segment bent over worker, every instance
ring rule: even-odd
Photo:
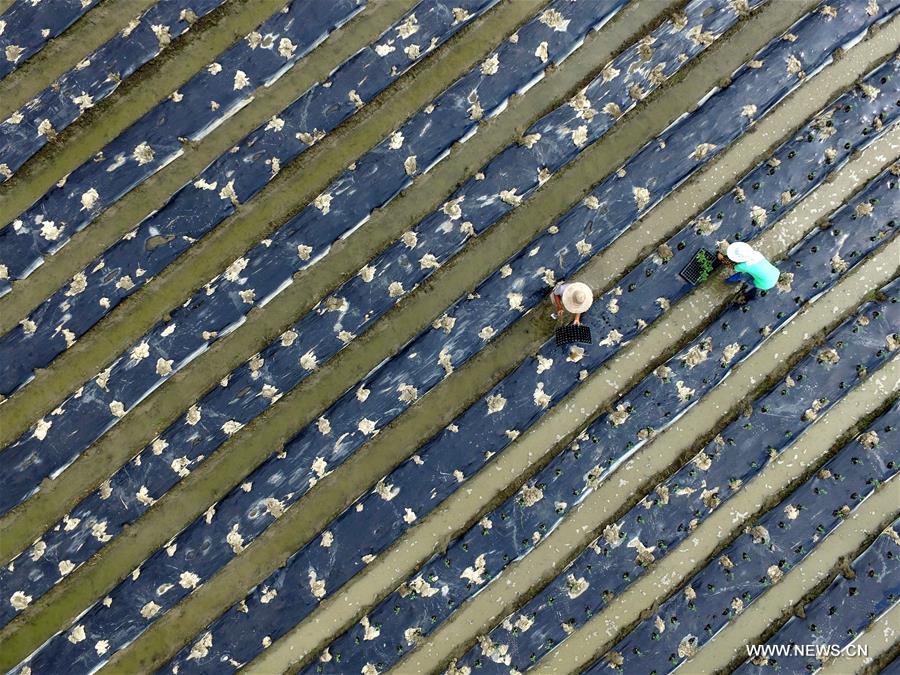
[[[587,284],[580,282],[560,282],[554,288],[552,294],[552,300],[558,314],[563,309],[574,315],[574,325],[580,325],[581,315],[589,309],[593,301],[593,293]],[[554,314],[553,319],[558,315]]]
[[[724,280],[728,283],[738,283],[742,281],[752,283],[755,288],[762,290],[769,290],[777,284],[780,274],[779,269],[766,259],[764,255],[745,242],[733,242],[728,245],[725,257],[720,259],[734,269],[735,273]]]

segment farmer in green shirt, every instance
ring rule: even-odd
[[[761,290],[769,290],[777,284],[780,274],[779,270],[759,252],[745,242],[732,242],[727,248],[725,257],[719,256],[727,264],[732,267],[736,273],[725,279],[725,283],[738,283],[742,281],[752,282],[754,287]]]

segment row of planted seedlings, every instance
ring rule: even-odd
[[[495,4],[496,0],[469,0],[458,5],[456,14],[438,0],[422,0],[379,40],[424,43],[411,56],[397,47],[382,56],[374,43],[339,66],[328,81],[312,86],[270,122],[248,135],[238,147],[223,154],[190,183],[174,194],[163,208],[151,214],[73,279],[69,287],[58,291],[3,337],[1,345],[7,354],[19,354],[15,367],[4,369],[3,395],[9,395],[30,381],[35,368],[44,367],[73,344],[121,301],[135,292],[269,183],[280,170],[350,117],[469,22]],[[279,13],[270,19],[285,36],[263,51],[253,36],[238,43],[101,150],[102,161],[87,161],[2,231],[1,262],[9,279],[22,278],[39,266],[44,256],[61,248],[75,232],[87,226],[104,210],[182,153],[183,138],[196,141],[253,99],[257,88],[270,83],[321,42],[323,29],[328,33],[361,9],[358,0],[344,0],[314,9],[312,22]],[[329,210],[326,196],[318,198],[322,210]],[[295,5],[297,15],[311,8]],[[296,46],[291,38],[305,41]],[[290,253],[297,258],[296,244]]]
[[[763,643],[769,646],[814,644],[821,650],[814,657],[803,653],[776,654],[774,649],[771,656],[758,655],[748,659],[735,670],[741,675],[768,672],[776,668],[789,672],[812,672],[822,667],[827,659],[834,656],[833,646],[844,648],[851,644],[876,621],[897,605],[900,594],[900,566],[896,563],[900,555],[900,521],[896,521],[864,551],[845,567],[821,593],[806,603]],[[881,458],[886,468],[892,471],[898,461],[896,454],[896,431],[900,422],[900,413],[896,405],[857,439],[857,453],[865,455],[874,447],[883,448]],[[842,479],[830,465],[818,477]],[[813,493],[830,495],[827,485]],[[894,443],[894,451],[885,445],[888,441]],[[881,481],[874,472],[870,480]]]
[[[241,531],[240,526],[235,528],[231,528],[234,530],[234,535],[230,530],[229,533],[232,543],[228,545],[228,557],[231,557],[236,550],[240,550],[243,546],[243,543],[239,543],[235,546],[233,542],[240,540],[245,536]],[[283,507],[284,500],[275,499],[276,502],[282,503],[282,509]],[[252,481],[248,481],[245,485],[252,485]],[[245,494],[243,490],[241,490],[236,494]],[[321,467],[320,471],[324,471],[324,467]],[[273,510],[277,511],[278,509],[276,506]],[[257,512],[257,509],[252,509],[252,511]],[[223,535],[223,542],[226,538]],[[256,499],[256,497],[254,494],[253,498]],[[290,498],[285,498],[289,501]],[[316,433],[321,433],[320,431]],[[146,494],[143,496],[146,497]],[[155,615],[155,612],[152,614]],[[321,426],[321,422],[320,424],[319,426]]]
[[[685,577],[681,567],[702,564],[723,534],[733,530],[763,503],[773,504],[766,495],[786,489],[781,464],[791,468],[787,475],[803,471],[807,462],[795,463],[799,452],[808,453],[809,445],[829,446],[828,431],[817,426],[811,440],[803,436],[812,422],[832,408],[828,400],[811,398],[824,361],[835,355],[829,347],[843,348],[843,342],[832,334],[821,350],[809,357],[776,388],[751,402],[753,406],[763,403],[763,417],[730,393],[733,407],[721,416],[716,403],[704,401],[697,414],[712,414],[716,421],[701,424],[702,431],[683,424],[625,462],[614,486],[607,469],[601,479],[607,485],[580,503],[577,516],[571,516],[549,537],[538,562],[515,567],[505,579],[507,587],[525,582],[528,589],[507,600],[503,613],[495,615],[481,630],[500,623],[489,635],[478,636],[479,644],[448,672],[466,672],[474,664],[499,672],[510,666],[524,670],[550,653],[550,663],[542,662],[543,669],[577,669],[612,638],[630,622],[646,617],[661,594]],[[897,366],[896,360],[867,379],[867,367],[879,368],[897,336],[890,334],[892,316],[864,339],[879,349],[874,360],[853,361],[849,370],[827,372],[826,395],[835,390],[838,404],[852,388],[851,395],[841,409],[842,416],[863,398],[874,396],[884,410],[884,396],[895,399],[890,383]],[[779,366],[761,382],[742,367],[737,377],[751,387],[750,399],[790,368]],[[742,454],[717,469],[711,465],[747,447],[751,440],[754,450],[745,460]],[[807,397],[784,405],[798,381],[803,381]],[[880,316],[881,306],[869,304],[870,314],[858,317],[859,327]],[[763,442],[758,452],[753,428],[760,422],[766,423]],[[650,480],[638,467],[644,460],[658,467]],[[786,357],[789,364],[804,356],[806,347]],[[897,283],[883,290],[892,294],[889,302],[896,303]],[[495,584],[485,601],[504,594]],[[660,476],[669,476],[677,468],[676,475],[651,488]],[[850,325],[841,334],[858,334],[861,330]],[[839,379],[855,370],[858,376],[851,381]],[[621,489],[637,480],[636,492]],[[805,326],[815,325],[811,315],[803,317]],[[792,428],[793,419],[804,419],[799,429]],[[666,453],[662,459],[651,458],[656,450]],[[699,446],[690,439],[701,433]],[[885,302],[885,294],[877,293],[878,301]],[[727,425],[742,414],[747,418]],[[575,553],[547,553],[551,551],[567,550]],[[844,352],[851,360],[859,354]],[[680,449],[672,454],[672,442]],[[782,410],[772,411],[780,401]],[[752,470],[742,475],[744,465]],[[575,632],[573,643],[565,642]]]
[[[481,644],[459,661],[458,666],[513,667],[523,671],[581,626],[641,576],[654,561],[692,535],[709,515],[761,471],[767,462],[778,457],[820,417],[893,356],[897,345],[892,323],[896,317],[896,281],[884,289],[881,302],[867,306],[867,314],[852,318],[800,362],[780,384],[756,398],[742,417],[717,429],[713,439],[655,488],[648,485],[636,493],[629,509],[607,524],[598,524],[601,535],[560,574],[481,640]],[[677,379],[691,370],[690,362],[712,346],[704,335],[686,350],[653,373],[622,399],[635,405],[602,417],[575,441],[565,457],[534,480],[543,487],[548,506],[525,522],[515,521],[521,531],[544,532],[538,523],[542,514],[547,522],[553,498],[562,499],[566,486],[579,504],[624,461],[616,427],[617,413],[628,413],[627,458],[631,457],[644,440],[653,440],[659,431],[659,426],[640,426],[656,415],[672,417],[679,414],[642,402],[648,390],[658,387],[661,379],[683,393],[692,388],[692,381]],[[708,361],[694,377],[701,377],[711,369],[725,371],[736,348],[755,347],[742,341],[727,345],[720,351],[706,351]],[[800,259],[832,234],[832,230],[811,235],[795,252]],[[718,318],[721,331],[733,314],[745,318],[744,305],[735,305]],[[591,468],[588,472],[568,471],[566,476],[554,474],[573,465]],[[582,592],[589,587],[595,590],[582,598]],[[819,290],[809,285],[810,298]],[[697,398],[695,390],[686,404]]]
[[[587,672],[599,673],[611,666],[619,672],[661,673],[670,672],[690,658],[718,632],[748,608],[764,593],[775,586],[807,557],[855,511],[865,507],[865,501],[880,489],[897,489],[894,482],[898,469],[895,433],[900,408],[896,403],[873,423],[866,432],[845,446],[817,471],[773,508],[760,516],[714,557],[707,565],[661,605],[653,618],[643,621]],[[892,289],[894,306],[872,303],[859,316],[866,317],[874,308],[893,313],[893,324],[883,327],[889,330],[896,326],[900,315],[896,308],[898,286],[895,282]],[[852,331],[858,324],[852,320],[833,335],[835,342],[853,343],[858,338]],[[883,521],[873,536],[898,516],[895,509],[881,517]],[[897,551],[897,542],[889,540],[893,550]]]
[[[221,6],[225,0],[161,0],[137,16],[113,37],[0,123],[0,182],[4,182],[13,176],[23,164],[87,111],[109,96],[136,71],[159,55],[171,42],[190,30],[192,24]],[[10,285],[8,278],[0,288],[0,294],[8,292]],[[211,109],[207,99],[205,109],[196,111],[200,116]],[[143,129],[148,135],[152,125]]]

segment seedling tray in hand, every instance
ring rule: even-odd
[[[695,286],[709,278],[709,277],[721,264],[717,256],[705,249],[700,249],[694,256],[688,264],[683,268],[679,274],[685,281]]]

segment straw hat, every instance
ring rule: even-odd
[[[728,245],[726,252],[727,257],[733,262],[738,263],[751,263],[756,262],[762,258],[762,255],[748,244],[744,242],[733,242]]]
[[[586,312],[592,304],[593,300],[593,295],[591,289],[587,284],[580,282],[574,282],[566,285],[561,298],[563,305],[567,311],[573,314],[578,314]]]

